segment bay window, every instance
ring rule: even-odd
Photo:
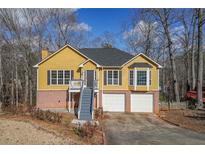
[[[151,71],[149,70],[130,70],[129,73],[129,84],[130,86],[134,86],[136,83],[136,86],[146,86],[148,81],[150,86],[151,84]],[[148,79],[150,80],[147,80]]]
[[[147,83],[147,71],[137,71],[137,85],[146,85]]]

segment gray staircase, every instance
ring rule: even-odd
[[[93,94],[92,96],[93,92],[93,89],[91,88],[87,88],[89,87],[85,88],[81,91],[80,105],[79,112],[79,118],[80,120],[84,120],[88,121],[92,120],[92,106],[93,102],[92,104],[93,98],[92,100]]]

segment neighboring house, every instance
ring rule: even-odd
[[[135,56],[131,55],[128,53],[115,48],[92,48],[76,49],[70,45],[66,45],[52,54],[46,50],[42,50],[42,61],[35,65],[37,69],[37,107],[42,109],[57,108],[66,108],[71,111],[76,107],[78,107],[78,118],[87,120],[93,118],[93,108],[103,107],[103,111],[118,112],[151,112],[156,113],[158,112],[159,90],[159,73],[160,65],[142,53]]]

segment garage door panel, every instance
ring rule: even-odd
[[[125,95],[123,94],[103,94],[103,109],[104,111],[119,112],[124,112],[125,104]]]
[[[151,94],[131,94],[131,112],[153,112],[153,95]]]

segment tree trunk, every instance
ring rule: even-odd
[[[193,28],[192,35],[191,50],[191,68],[192,72],[191,70],[192,74],[192,90],[195,90],[196,86],[196,82],[195,67],[195,52],[194,48],[195,36],[195,28],[196,22],[196,18],[194,15]]]
[[[3,71],[2,66],[2,61],[1,50],[0,52],[0,102],[4,101],[3,100],[3,72],[2,69]]]
[[[198,102],[197,107],[198,109],[203,107],[203,100],[202,93],[203,77],[203,27],[202,29],[203,25],[203,9],[198,9],[198,37],[198,70],[197,75],[198,73],[197,82],[197,104]]]
[[[25,104],[28,103],[28,99],[29,87],[29,76],[27,68],[26,67],[25,74],[25,89],[24,102]]]
[[[191,66],[190,61],[190,54],[189,49],[188,45],[189,47],[188,43],[186,46],[187,60],[187,86],[185,83],[186,91],[189,91],[190,90],[191,80],[191,76],[189,75],[191,75],[190,71],[191,73],[190,67],[191,69],[190,64]]]
[[[178,85],[177,77],[176,72],[176,67],[173,53],[172,52],[172,43],[170,35],[168,28],[169,27],[165,24],[164,28],[165,30],[165,34],[167,38],[168,44],[168,49],[169,55],[171,66],[172,73],[173,77],[173,82],[175,97],[176,102],[180,102],[179,92]]]
[[[32,80],[30,78],[29,83],[30,81],[29,85],[30,83],[29,90],[29,95],[30,93],[29,97],[29,101],[31,106],[32,106],[32,99],[33,95],[32,90]]]
[[[18,72],[17,59],[17,54],[15,57],[15,72],[16,84],[16,88],[15,86],[16,92],[16,105],[18,108],[19,98],[19,93],[18,88],[19,90],[18,85],[19,85]]]
[[[14,73],[12,69],[12,73],[11,84],[11,104],[14,105]]]

